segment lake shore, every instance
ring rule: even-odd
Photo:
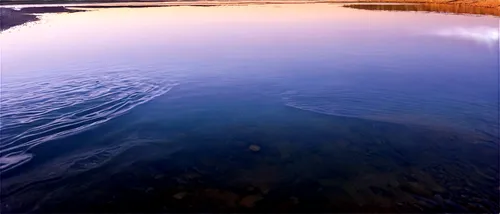
[[[224,1],[168,1],[170,0],[163,1],[159,0],[143,1],[115,0],[117,1],[104,0],[102,1],[96,0],[98,1],[87,0],[74,2],[70,1],[53,0],[45,1],[38,1],[9,0],[5,1],[1,1],[0,5],[12,5],[35,4],[89,4],[110,3],[110,4],[117,3],[142,3],[146,4],[157,3],[164,3],[176,5],[184,5],[204,3],[211,4],[268,4],[311,3],[398,3],[421,4],[436,4],[461,5],[475,7],[500,8],[500,1],[496,0],[309,0],[311,1],[303,0],[296,1],[294,0],[278,0],[258,1],[254,0],[246,1],[237,1],[239,0],[231,1],[232,0]]]
[[[434,11],[433,8],[437,8],[448,7],[444,10],[435,10],[437,12],[444,12],[489,15],[499,16],[500,1],[496,0],[356,0],[298,1],[288,0],[274,1],[257,1],[182,1],[178,2],[166,1],[142,1],[138,2],[124,1],[81,1],[77,2],[59,1],[1,1],[0,5],[5,7],[0,8],[0,31],[6,30],[12,27],[39,20],[36,14],[43,13],[52,13],[81,12],[86,10],[76,9],[77,8],[85,9],[126,7],[128,8],[151,7],[188,6],[221,6],[240,5],[263,4],[297,4],[320,3],[344,3],[348,4],[355,3],[372,3],[415,4],[427,6],[424,11]],[[34,5],[18,10],[7,7],[16,5]],[[48,6],[38,6],[43,4]],[[57,6],[49,6],[51,5],[59,5]],[[479,10],[481,12],[474,12]],[[467,9],[472,8],[473,10]]]
[[[357,0],[353,2],[362,3],[395,3],[428,4],[440,4],[456,6],[458,5],[462,6],[473,7],[496,8],[500,8],[500,1],[496,0]]]
[[[24,24],[30,22],[39,20],[37,16],[32,14],[28,14],[8,8],[0,8],[0,31],[8,29],[15,26]]]
[[[344,7],[356,9],[368,10],[381,11],[381,10],[388,11],[413,11],[430,12],[434,12],[452,14],[464,14],[485,15],[489,15],[500,16],[500,10],[496,8],[484,7],[469,7],[460,5],[446,4],[383,4],[368,4],[358,3],[356,4],[348,4],[344,5]]]
[[[37,14],[52,13],[65,13],[82,12],[86,10],[70,9],[66,7],[62,6],[50,6],[48,7],[28,7],[22,8],[18,10],[10,8],[0,8],[0,31],[6,30],[10,28],[15,26],[22,25],[29,22],[38,21],[39,19]]]

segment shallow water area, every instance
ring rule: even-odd
[[[211,7],[101,8],[80,13],[46,14],[40,21],[0,32],[0,44],[2,48],[0,161],[2,210],[9,213],[24,212],[198,212],[273,212],[498,212],[499,203],[498,126],[498,18],[490,16],[468,16],[428,13],[357,10],[337,4],[281,4]]]

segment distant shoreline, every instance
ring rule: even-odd
[[[499,8],[500,10],[500,0],[483,0],[479,1],[475,0],[309,0],[301,0],[297,1],[291,0],[252,0],[248,1],[242,0],[211,1],[185,0],[176,1],[168,0],[135,1],[123,0],[100,0],[96,1],[88,0],[78,1],[58,0],[38,1],[34,0],[30,1],[16,0],[0,0],[0,6],[17,5],[24,5],[29,4],[36,5],[67,4],[81,4],[122,3],[164,3],[183,4],[181,5],[190,4],[197,4],[202,3],[211,4],[209,3],[218,4],[260,4],[277,4],[310,3],[402,3],[431,4],[436,4],[459,5],[474,7]]]
[[[219,6],[242,5],[269,4],[301,4],[324,3],[338,3],[343,4],[370,3],[374,4],[378,3],[389,4],[414,4],[426,6],[432,11],[440,5],[448,7],[444,12],[468,11],[463,8],[476,8],[482,12],[459,12],[461,13],[499,16],[500,6],[500,0],[483,0],[479,1],[469,0],[309,0],[253,0],[247,1],[243,0],[215,1],[138,1],[80,1],[76,2],[62,1],[57,0],[53,1],[0,1],[0,32],[8,29],[12,27],[39,20],[36,14],[45,13],[61,13],[84,12],[86,8],[114,8],[125,7],[129,8],[152,7],[189,6]],[[31,5],[18,10],[9,7],[18,5]],[[424,8],[423,11],[430,11]]]

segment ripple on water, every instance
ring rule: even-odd
[[[0,138],[0,170],[7,171],[29,161],[34,156],[28,152],[30,148],[51,140],[75,134],[105,122],[126,112],[133,108],[169,91],[176,83],[164,77],[160,78],[144,74],[144,72],[132,70],[116,70],[94,75],[83,73],[78,73],[74,75],[63,77],[30,79],[28,83],[21,80],[8,82],[4,81],[2,85],[1,107],[2,111],[0,127],[1,131]]]
[[[458,100],[442,97],[430,97],[414,96],[403,93],[387,92],[383,90],[355,91],[344,89],[331,89],[322,91],[286,91],[280,95],[285,105],[290,107],[322,114],[362,118],[386,121],[391,122],[438,127],[445,127],[475,132],[486,137],[486,139],[493,139],[498,138],[497,134],[498,126],[496,122],[496,107],[488,104],[475,101]]]

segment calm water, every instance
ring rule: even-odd
[[[1,133],[0,156],[2,209],[6,212],[30,212],[237,211],[342,211],[346,212],[397,211],[499,212],[498,113],[499,101],[499,19],[491,16],[468,16],[425,13],[356,10],[333,4],[303,4],[211,7],[120,8],[100,9],[81,13],[44,15],[41,21],[14,28],[0,33],[1,57]],[[249,145],[259,145],[260,151],[250,151]]]

